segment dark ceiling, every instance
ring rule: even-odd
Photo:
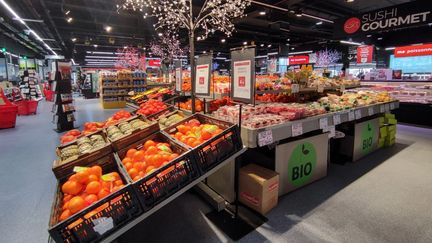
[[[129,11],[117,11],[116,5],[123,0],[5,0],[17,13],[21,18],[41,20],[37,22],[26,22],[26,24],[42,37],[47,44],[57,53],[74,58],[76,62],[83,62],[86,51],[113,51],[124,46],[146,47],[157,35],[153,27],[154,18],[143,18],[141,14]],[[263,43],[265,51],[269,51],[267,46],[271,43],[276,52],[279,44],[284,45],[289,44],[290,48],[297,50],[323,45],[333,41],[333,24],[325,22],[317,26],[318,19],[306,16],[298,17],[294,14],[300,11],[305,14],[326,19],[333,21],[337,19],[368,11],[403,3],[410,0],[359,0],[349,3],[344,0],[256,0],[246,11],[247,17],[235,20],[236,33],[223,44],[219,40],[225,37],[220,33],[216,33],[206,40],[197,42],[197,52],[212,50],[216,52],[228,53],[229,48],[239,46],[244,42],[254,41],[259,48]],[[11,38],[24,44],[35,54],[51,54],[43,45],[32,36],[28,36],[24,33],[22,25],[13,19],[10,13],[0,6],[0,12],[3,17],[0,23],[0,29],[3,33],[2,38],[8,33],[7,38]],[[361,37],[363,41],[384,46],[392,41],[386,42],[388,38],[378,41],[375,37],[371,38]],[[194,1],[197,9],[203,4],[203,0]],[[181,41],[187,44],[187,35],[183,33]],[[107,25],[113,27],[109,34],[105,29]],[[266,11],[265,16],[259,15],[260,11]],[[292,11],[284,11],[271,6],[282,8]],[[67,22],[67,18],[72,18],[72,22]]]

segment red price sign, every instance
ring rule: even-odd
[[[241,87],[245,87],[246,85],[246,77],[242,76],[241,75],[238,79],[238,86]]]
[[[199,77],[199,84],[204,84],[204,82],[205,78],[203,77]]]

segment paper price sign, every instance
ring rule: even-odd
[[[319,93],[323,93],[324,91],[324,86],[323,85],[319,85],[317,89],[317,90]]]
[[[178,92],[180,92],[182,87],[181,71],[181,68],[176,68],[175,73],[176,90]]]
[[[293,124],[292,127],[292,137],[299,136],[303,134],[303,130],[302,123],[295,123],[297,124]]]
[[[259,133],[258,134],[258,144],[260,147],[271,144],[273,143],[273,139],[272,130],[265,130],[267,131],[263,131]]]
[[[374,115],[374,111],[373,107],[369,107],[368,110],[368,115],[370,116]]]
[[[233,96],[237,98],[246,99],[251,99],[252,97],[252,87],[251,76],[251,63],[250,59],[245,61],[240,61],[234,62],[234,67],[233,74],[234,78],[233,85]]]
[[[380,107],[380,113],[384,113],[385,111],[385,107],[386,106],[382,105]]]
[[[328,125],[328,118],[322,118],[320,119],[319,120],[319,125],[320,129],[324,129],[323,130],[327,129]]]
[[[355,113],[352,111],[351,110],[348,114],[348,120],[351,121],[355,120]]]
[[[357,119],[361,119],[362,117],[362,115],[361,110],[356,110],[355,113],[355,118]]]
[[[341,118],[339,114],[337,114],[333,116],[333,121],[334,125],[337,125],[341,123]]]
[[[390,105],[390,110],[391,110],[395,109],[395,105],[396,104],[392,103]]]
[[[196,70],[196,83],[195,92],[198,94],[207,94],[210,92],[209,89],[209,64],[206,64],[202,65],[197,65]]]
[[[291,89],[292,93],[298,93],[299,91],[299,85],[297,84],[292,84]]]

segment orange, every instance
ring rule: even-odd
[[[79,196],[74,196],[69,202],[68,208],[72,214],[73,214],[81,210],[86,207],[86,203],[84,199],[83,198]]]
[[[73,195],[76,195],[80,193],[83,187],[81,184],[75,181],[68,181],[64,183],[62,187],[62,192],[65,193]]]
[[[80,182],[82,184],[87,184],[88,180],[89,180],[88,178],[89,174],[90,176],[89,169],[81,171],[80,171],[75,174],[77,178],[78,182]]]
[[[138,175],[134,177],[133,180],[133,181],[137,181],[142,178]]]
[[[191,147],[196,147],[200,145],[201,143],[201,141],[197,140],[195,141],[191,144]]]
[[[132,168],[128,170],[128,174],[129,174],[131,178],[133,178],[138,175],[139,171],[137,169],[133,168]]]
[[[212,134],[211,133],[207,131],[203,131],[201,134],[201,138],[204,140],[207,140],[211,138],[212,136]]]
[[[156,170],[155,166],[148,166],[146,170],[146,174],[149,174],[155,170]]]
[[[89,174],[94,175],[98,177],[101,177],[102,175],[102,168],[100,166],[96,165],[88,169],[89,170]]]
[[[59,221],[62,221],[70,217],[71,215],[71,213],[69,209],[65,209],[67,210],[64,210],[61,214],[59,218]]]
[[[89,177],[89,182],[95,181],[99,181],[99,177],[93,174],[89,175],[88,179]]]
[[[110,191],[111,186],[111,182],[101,181],[102,189],[102,190],[105,189],[109,191]]]
[[[163,162],[163,157],[161,155],[157,154],[153,156],[154,165],[157,167],[159,167]]]
[[[66,210],[68,208],[69,202],[65,202],[63,205],[62,210]]]
[[[156,143],[154,142],[155,141],[149,140],[145,142],[144,147],[146,150],[151,146],[156,146]]]
[[[116,172],[112,172],[110,173],[113,177],[114,175],[114,177],[116,180],[121,179],[119,174]]]
[[[128,170],[133,167],[133,163],[128,162],[128,163],[125,164],[126,169]]]
[[[134,154],[138,151],[135,149],[129,149],[127,152],[126,157],[131,158],[133,158]]]
[[[110,193],[107,189],[103,188],[104,189],[101,189],[97,195],[99,200],[109,195]]]
[[[100,182],[98,181],[93,181],[89,183],[88,184],[86,187],[85,192],[91,194],[97,194],[102,188],[102,186]]]
[[[173,160],[179,156],[177,153],[174,153],[170,155],[170,160]]]
[[[65,203],[69,201],[73,196],[74,195],[64,194],[63,201]]]
[[[144,177],[145,176],[145,172],[144,171],[140,171],[138,175],[140,178]]]
[[[129,157],[127,157],[123,159],[122,162],[124,164],[133,162],[131,158]]]
[[[122,186],[123,184],[122,180],[116,180],[114,183],[115,186]]]
[[[186,143],[191,146],[192,146],[192,145],[196,140],[196,138],[191,137],[187,139]]]
[[[154,155],[155,154],[159,151],[157,147],[155,146],[150,146],[148,149],[147,147],[146,154],[150,155]]]
[[[77,177],[76,174],[74,174],[69,177],[69,181],[74,181],[79,182]]]
[[[177,139],[179,139],[184,135],[180,132],[176,132],[178,133],[175,133],[174,137]]]
[[[91,194],[87,195],[84,199],[86,201],[87,205],[90,205],[98,201],[98,198],[96,194]]]
[[[145,154],[143,151],[138,151],[136,152],[135,153],[133,157],[133,161],[136,162],[140,162],[144,161],[145,157],[144,158]]]
[[[163,154],[162,157],[164,161],[169,161],[170,159],[170,154]]]
[[[179,125],[178,127],[177,125],[177,130],[181,133],[185,134],[191,129],[188,129],[188,127],[184,125]]]

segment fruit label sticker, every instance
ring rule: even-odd
[[[352,111],[351,110],[348,114],[348,120],[351,121],[355,120],[355,113]]]
[[[292,125],[292,137],[299,136],[303,134],[303,130],[302,123],[296,123]]]
[[[361,131],[361,146],[363,154],[367,154],[372,151],[373,147],[373,143],[374,135],[375,133],[373,124],[371,122],[367,122],[363,127]]]
[[[250,99],[251,97],[252,92],[251,91],[252,87],[251,82],[251,62],[250,60],[246,60],[244,61],[240,61],[234,62],[234,88],[233,93],[234,91],[234,97],[237,97],[245,99]]]
[[[114,227],[114,223],[112,218],[110,217],[100,217],[102,218],[93,219],[92,221],[94,225],[93,229],[99,234],[102,235],[113,228]]]
[[[209,79],[210,65],[208,64],[205,64],[201,65],[197,65],[196,70],[196,78],[195,93],[198,94],[205,95],[210,93],[209,87],[210,87],[209,83]]]
[[[317,157],[316,150],[313,144],[308,142],[306,142],[297,145],[294,149],[289,159],[288,164],[288,176],[289,182],[293,185],[297,187],[301,186],[307,183],[312,177],[317,161]]]
[[[341,119],[340,114],[337,114],[333,116],[333,121],[334,125],[337,125],[341,123]]]
[[[73,172],[80,172],[88,169],[88,167],[75,166],[73,169]]]
[[[297,84],[292,84],[291,87],[291,92],[294,93],[298,93],[299,91],[299,85]]]
[[[108,174],[102,175],[101,178],[102,180],[108,182],[112,182],[116,180],[115,176],[110,173]]]
[[[319,121],[320,130],[321,129],[326,130],[328,126],[328,118],[321,118]]]
[[[360,109],[358,110],[356,110],[355,113],[355,119],[357,119],[357,120],[362,118],[362,114]]]
[[[272,130],[265,130],[267,131],[263,131],[259,133],[258,134],[258,144],[260,147],[271,144],[273,143],[273,139]]]
[[[370,116],[374,115],[374,111],[373,107],[369,107],[368,110],[368,115]]]

